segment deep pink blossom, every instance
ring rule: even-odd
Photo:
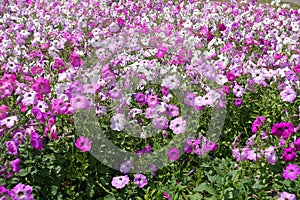
[[[283,175],[284,179],[288,179],[293,181],[297,179],[297,178],[300,173],[300,169],[297,164],[290,164],[288,165],[287,165],[283,172],[282,177]]]
[[[285,148],[282,155],[283,160],[287,162],[292,161],[294,161],[297,155],[295,151],[292,147],[287,147],[289,148]]]
[[[47,94],[51,93],[50,92],[50,87],[49,80],[42,78],[44,77],[39,77],[35,82],[32,87],[32,89],[38,93]]]
[[[92,146],[91,145],[91,141],[87,138],[83,136],[81,136],[76,140],[75,145],[80,151],[85,152],[90,151]]]
[[[178,160],[180,156],[180,152],[179,149],[175,148],[171,148],[170,150],[169,148],[168,155],[169,160],[174,161]]]

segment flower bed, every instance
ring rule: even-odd
[[[255,2],[223,3],[185,1],[153,2],[147,0],[143,2],[121,1],[49,1],[26,1],[10,2],[5,0],[0,6],[0,60],[1,64],[0,81],[0,147],[1,151],[0,168],[0,199],[27,200],[34,199],[206,199],[300,199],[300,165],[299,161],[300,141],[300,108],[299,93],[300,53],[300,10],[259,5]]]

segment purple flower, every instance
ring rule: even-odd
[[[85,152],[90,151],[91,149],[91,142],[88,138],[81,136],[76,140],[75,145],[80,151]]]
[[[71,63],[73,67],[79,67],[80,66],[82,61],[79,55],[75,53],[72,53],[70,56]]]
[[[149,95],[147,98],[147,103],[149,107],[153,107],[159,104],[158,97],[157,95]]]
[[[288,179],[292,180],[292,181],[297,179],[297,177],[300,173],[300,169],[297,164],[290,164],[286,166],[285,171],[284,169],[282,176],[285,178],[283,179]]]
[[[28,185],[25,185],[21,183],[17,184],[10,192],[10,196],[12,199],[13,200],[33,200],[33,195],[31,194],[32,192],[32,187]]]
[[[281,192],[280,194],[280,198],[277,200],[296,200],[296,195],[295,194],[291,194],[287,192]]]
[[[8,116],[7,112],[8,114],[8,107],[5,105],[1,105],[0,108],[0,120],[4,119]]]
[[[9,189],[8,191],[4,186],[0,185],[0,194],[4,195],[8,193]]]
[[[124,129],[125,125],[125,120],[126,122],[125,115],[123,114],[118,113],[116,114],[111,118],[110,123],[111,123],[110,127],[112,130],[121,131]]]
[[[137,186],[138,185],[139,188],[143,188],[144,186],[148,184],[147,178],[142,174],[135,174],[134,177],[134,182]]]
[[[120,171],[121,173],[126,174],[130,172],[130,171],[134,166],[132,162],[128,160],[126,161],[122,163],[121,162]]]
[[[129,175],[124,175],[126,176],[118,176],[113,178],[111,183],[113,187],[114,187],[118,189],[124,188],[129,182],[130,180],[128,176]]]
[[[255,162],[257,159],[261,159],[261,157],[260,153],[256,153],[256,151],[251,149],[249,149],[247,153],[248,155],[247,154],[247,159]]]
[[[143,106],[145,105],[146,101],[146,97],[143,93],[139,92],[135,95],[136,102],[137,101],[139,103]]]
[[[7,149],[9,154],[18,155],[18,149],[16,145],[13,141],[8,141],[6,144]]]
[[[236,84],[233,88],[233,92],[236,97],[240,97],[244,94],[245,90],[244,88]]]
[[[205,153],[209,151],[214,151],[218,148],[218,144],[210,141],[208,141],[204,143],[202,147],[203,153]]]
[[[45,118],[48,116],[39,109],[40,108],[34,107],[32,109],[32,113],[35,117],[35,118],[44,123],[45,122]]]
[[[226,26],[222,23],[220,24],[218,24],[218,29],[219,31],[223,31],[226,30]]]
[[[170,117],[174,117],[178,116],[179,113],[178,108],[177,106],[170,104],[169,104],[167,108],[166,114],[170,116]]]
[[[14,141],[14,142],[17,146],[21,144],[21,142],[26,140],[25,136],[22,130],[18,130],[13,133],[12,141]]]
[[[170,93],[170,91],[168,87],[166,86],[162,86],[162,95],[164,96],[168,96]]]
[[[13,172],[19,173],[20,172],[19,169],[19,165],[21,162],[21,161],[18,157],[17,159],[10,161],[10,168],[11,168]]]
[[[121,99],[122,97],[122,91],[119,89],[115,87],[114,89],[113,87],[113,89],[109,91],[109,95],[111,98],[112,99],[116,100],[117,99]]]
[[[285,162],[292,161],[296,158],[297,154],[296,153],[292,147],[287,147],[289,148],[285,148],[283,152],[282,157],[283,158]]]
[[[12,128],[14,125],[17,120],[18,122],[18,117],[16,116],[10,116],[12,117],[8,117],[4,119],[0,120],[0,126],[6,125],[7,128]]]
[[[169,160],[175,161],[179,159],[180,155],[180,153],[179,149],[175,148],[171,148],[170,150],[169,148],[168,154],[167,152]]]
[[[31,140],[30,144],[34,149],[39,150],[43,149],[44,148],[43,144],[43,140],[36,132],[32,132],[30,136]]]
[[[174,132],[172,133],[177,134],[184,133],[186,129],[186,121],[182,119],[184,118],[180,117],[179,118],[177,117],[176,119],[172,120],[170,124],[170,129]]]
[[[81,95],[76,95],[78,96],[74,96],[71,100],[72,109],[73,107],[75,110],[80,109],[85,109],[87,105],[87,99],[86,97]]]
[[[192,107],[194,106],[195,98],[198,96],[196,94],[190,93],[186,95],[185,100],[185,104]]]
[[[152,178],[155,179],[156,177],[156,173],[158,169],[157,168],[155,165],[156,164],[150,163],[150,167],[152,171]]]
[[[247,160],[249,156],[249,152],[252,150],[248,147],[241,149],[237,148],[233,149],[232,152],[233,155],[238,162],[242,161],[243,160]]]
[[[282,136],[285,140],[286,139],[295,132],[293,124],[290,122],[281,122],[282,124],[283,130],[284,130],[282,134]]]
[[[259,127],[262,126],[263,122],[264,124],[265,118],[266,117],[260,116],[256,117],[256,118],[252,124],[252,132],[255,133],[257,132]]]
[[[236,107],[238,107],[242,105],[242,98],[236,98],[234,103]]]
[[[297,95],[296,92],[291,88],[287,87],[280,93],[282,101],[286,101],[292,103],[295,99]]]
[[[155,129],[160,130],[164,130],[168,128],[168,119],[166,117],[162,116],[158,118],[154,118],[152,121],[153,125],[154,125]]]
[[[256,136],[255,134],[253,135],[248,139],[247,143],[247,147],[253,147],[255,142]]]
[[[167,200],[171,200],[171,198],[170,194],[169,194],[165,192],[163,193],[163,197],[167,199]]]
[[[283,133],[284,130],[282,126],[284,125],[281,123],[276,123],[278,124],[274,124],[271,131],[272,134],[278,136],[276,137],[281,137]]]
[[[35,82],[32,87],[32,89],[38,93],[49,94],[51,91],[51,87],[49,83],[49,80],[42,78],[44,77],[39,77]]]
[[[300,138],[299,138],[295,140],[294,143],[294,144],[296,151],[300,151]]]
[[[272,164],[275,164],[276,163],[278,159],[277,158],[276,153],[273,146],[268,147],[265,151],[264,154],[267,159],[268,162]]]

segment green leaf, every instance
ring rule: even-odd
[[[54,185],[53,185],[51,186],[50,187],[51,195],[54,196],[57,194],[58,187]]]
[[[198,193],[199,194],[188,195],[189,200],[199,200],[203,198],[203,196],[202,195]]]
[[[217,194],[216,190],[212,187],[207,184],[208,183],[203,183],[201,184],[195,188],[194,187],[194,191],[198,192],[202,192],[205,191],[211,194],[216,196]]]
[[[106,196],[105,195],[104,200],[116,200],[115,196],[114,196],[110,194]]]
[[[256,183],[251,187],[255,189],[260,189],[264,187],[264,185],[257,183]]]
[[[28,168],[26,169],[20,169],[20,171],[18,175],[19,176],[23,177],[24,176],[28,175],[29,171]]]

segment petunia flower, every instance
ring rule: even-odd
[[[87,138],[83,136],[81,136],[76,140],[75,145],[80,151],[85,152],[90,151],[91,149],[91,141]]]
[[[121,176],[113,177],[112,182],[111,181],[112,186],[118,189],[124,188],[129,182],[130,180],[128,176],[129,175],[124,175],[126,176]]]
[[[140,188],[142,188],[148,184],[148,182],[146,176],[145,176],[142,174],[135,174],[134,177],[134,183]]]
[[[293,181],[297,179],[297,178],[300,173],[300,169],[297,164],[290,164],[288,165],[287,165],[283,172],[282,177],[283,175],[284,179],[288,179]]]

